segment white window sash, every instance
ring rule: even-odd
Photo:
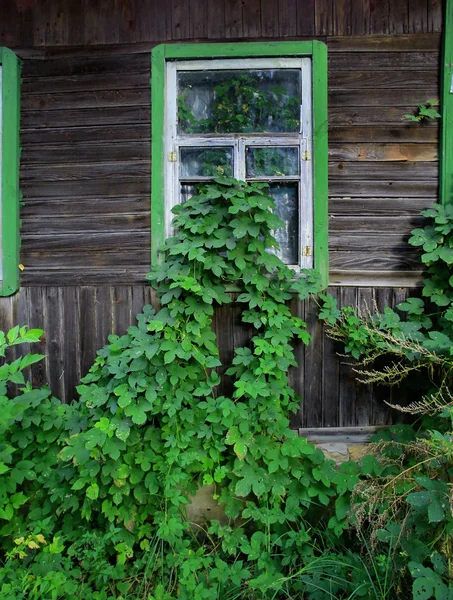
[[[313,249],[307,256],[303,248],[313,248],[313,201],[312,126],[312,60],[306,57],[282,58],[262,58],[167,61],[165,83],[164,151],[165,169],[164,177],[165,191],[165,237],[173,235],[171,210],[180,200],[180,170],[179,149],[183,147],[220,147],[224,146],[233,148],[233,176],[239,180],[278,182],[298,182],[299,198],[299,265],[288,265],[294,268],[313,268]],[[177,134],[177,71],[203,71],[256,70],[300,69],[302,82],[300,130],[299,134],[289,133],[265,134],[260,133],[240,134]],[[245,151],[248,146],[299,146],[299,176],[275,177],[246,177]],[[176,161],[170,161],[169,157],[176,152]],[[193,177],[191,181],[202,181],[206,179]],[[188,181],[187,177],[181,181]]]

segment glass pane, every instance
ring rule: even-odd
[[[181,197],[181,203],[185,202],[194,195],[195,191],[195,184],[191,183],[184,183],[182,184],[181,185],[181,189],[180,193]]]
[[[299,150],[297,146],[295,147],[248,147],[246,153],[246,165],[247,177],[284,176],[299,176]]]
[[[192,71],[178,71],[178,127],[179,133],[193,134],[200,133],[298,132],[300,124],[301,84],[301,71],[297,69],[278,69],[274,70]]]
[[[181,178],[206,177],[210,177],[222,175],[233,176],[233,152],[232,148],[213,147],[207,148],[198,148],[192,147],[190,148],[180,148],[181,169],[180,174]]]
[[[274,199],[276,203],[276,212],[284,222],[284,226],[275,231],[274,235],[280,246],[280,250],[275,252],[285,264],[296,265],[299,263],[299,212],[298,189],[298,184],[285,184],[279,183],[270,185],[269,193]]]

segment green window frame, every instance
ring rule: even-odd
[[[310,156],[312,184],[313,242],[313,268],[320,273],[324,287],[328,285],[328,185],[327,94],[327,46],[319,41],[295,42],[239,43],[215,44],[162,44],[153,49],[151,58],[152,116],[151,233],[151,259],[154,264],[158,259],[158,251],[164,241],[166,225],[166,182],[165,178],[166,144],[166,108],[168,88],[166,80],[167,61],[184,61],[233,59],[280,58],[309,57],[311,61],[312,156]]]
[[[17,56],[9,49],[0,46],[1,105],[0,110],[1,125],[0,130],[1,147],[0,168],[0,209],[1,213],[0,226],[0,296],[9,296],[19,289],[19,250],[20,246],[19,227],[19,162],[20,156],[19,133],[20,109],[20,62]]]
[[[445,8],[442,70],[441,115],[442,113],[441,128],[440,161],[440,202],[445,205],[453,203],[453,0],[447,0]]]

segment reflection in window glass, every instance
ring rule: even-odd
[[[221,133],[290,132],[298,132],[300,124],[301,84],[301,71],[296,69],[278,69],[274,70],[196,71],[178,71],[178,133],[192,134]]]
[[[205,148],[199,148],[191,147],[189,148],[181,148],[180,152],[181,168],[181,178],[225,176],[233,176],[233,152],[232,148],[213,147]]]
[[[299,176],[299,150],[297,146],[295,147],[248,147],[246,153],[246,163],[247,177],[266,177],[289,176]]]
[[[279,243],[280,249],[275,252],[285,264],[294,265],[298,264],[299,260],[299,212],[298,189],[298,184],[279,184],[271,184],[268,193],[274,198],[276,205],[276,212],[284,222],[284,226],[274,232],[274,236]]]

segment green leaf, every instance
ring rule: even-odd
[[[94,500],[98,499],[99,493],[99,487],[96,483],[92,483],[87,489],[86,492],[86,496],[91,499]]]

